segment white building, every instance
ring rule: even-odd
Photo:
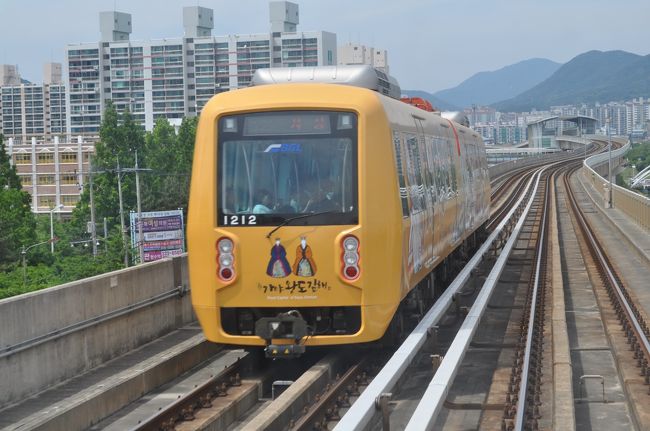
[[[4,77],[0,77],[0,131],[6,139],[13,138],[16,143],[28,143],[33,137],[40,140],[47,139],[54,135],[64,135],[66,131],[66,92],[61,77],[61,63],[49,63],[44,65],[44,73],[43,84],[22,83],[15,66],[0,65],[0,71],[5,71]]]
[[[270,3],[271,32],[267,33],[211,36],[214,26],[212,9],[196,6],[183,8],[184,37],[134,42],[128,39],[132,28],[131,15],[119,12],[100,12],[101,42],[69,45],[66,49],[68,71],[70,120],[67,131],[72,134],[98,134],[103,108],[110,99],[119,111],[129,108],[136,118],[147,130],[151,130],[157,118],[164,117],[174,124],[186,116],[194,116],[213,95],[220,92],[248,86],[255,70],[259,68],[337,65],[336,35],[325,31],[298,32],[296,27],[299,22],[298,5],[285,1],[274,1]]]
[[[33,137],[29,143],[16,143],[12,137],[6,141],[6,151],[10,157],[11,163],[15,166],[23,187],[32,196],[32,213],[48,213],[53,208],[63,205],[61,213],[71,213],[78,202],[81,190],[88,174],[90,158],[94,151],[94,142],[84,142],[81,136],[69,142],[62,141],[56,136],[50,141],[41,141]]]
[[[383,71],[384,73],[389,74],[388,58],[387,51],[359,44],[348,43],[338,47],[338,64],[347,65],[370,65]]]

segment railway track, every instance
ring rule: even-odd
[[[567,171],[563,178],[563,185],[566,192],[566,199],[576,230],[576,235],[598,306],[598,311],[611,344],[611,350],[621,377],[632,422],[640,429],[650,429],[650,417],[646,412],[646,407],[650,399],[650,334],[646,314],[637,303],[634,293],[629,289],[595,231],[589,222],[584,211],[578,203],[578,197],[571,182],[571,177],[579,169],[575,167]],[[607,400],[604,376],[591,374],[585,379],[602,379],[603,400]],[[581,377],[581,389],[583,384]]]

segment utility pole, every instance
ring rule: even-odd
[[[121,177],[121,173],[119,161],[119,155],[117,158],[118,191],[119,203],[120,220],[122,236],[123,245],[124,249],[124,261],[125,267],[129,266],[128,259],[129,261],[128,252],[128,246],[126,238],[126,232],[124,222],[123,201],[122,196]]]
[[[108,250],[107,249],[107,239],[108,235],[107,234],[108,230],[107,225],[107,219],[105,216],[103,219],[104,243],[104,250],[105,254]]]
[[[612,171],[611,148],[612,150],[610,121],[608,116],[606,122],[607,126],[608,142],[608,148],[609,158],[608,165],[609,163],[608,176],[609,181],[608,200],[608,208],[612,208]]]
[[[141,211],[141,200],[139,178],[139,172],[147,172],[152,171],[152,169],[144,168],[139,168],[138,161],[137,152],[136,150],[135,157],[135,167],[122,169],[121,171],[126,173],[135,172],[136,176],[136,194],[138,217],[137,225],[138,229],[138,243],[140,264],[144,262],[144,256],[143,237],[141,219],[142,214]]]
[[[137,149],[135,152],[135,164],[136,186],[136,194],[138,215],[137,224],[138,230],[139,262],[144,264],[144,249],[143,244],[142,221],[142,213],[141,208],[140,189],[139,174],[138,159]]]
[[[93,257],[97,257],[97,240],[96,233],[95,210],[94,202],[93,181],[93,173],[92,164],[91,162],[89,172],[89,190],[90,204],[91,226],[91,235],[92,245]]]

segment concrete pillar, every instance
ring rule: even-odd
[[[37,178],[36,171],[37,173],[36,162],[37,162],[36,157],[36,138],[32,136],[31,143],[31,161],[32,183],[32,207],[34,213],[38,212],[38,191]]]
[[[61,183],[60,185],[61,179],[60,163],[59,144],[59,137],[55,135],[54,140],[54,159],[55,169],[54,173],[55,179],[55,204],[57,208],[61,203]]]

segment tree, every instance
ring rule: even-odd
[[[23,191],[16,169],[9,162],[9,158],[6,152],[3,138],[0,134],[0,266],[4,267],[19,260],[21,248],[32,244],[35,239],[35,220],[30,208],[31,198],[29,194]]]
[[[9,188],[17,190],[21,190],[22,186],[16,171],[15,166],[11,165],[9,155],[7,154],[3,135],[0,133],[0,188]]]
[[[100,130],[100,140],[95,147],[95,154],[91,161],[96,224],[106,216],[110,231],[120,224],[120,205],[118,189],[118,160],[121,173],[122,200],[127,228],[129,224],[129,212],[136,209],[135,179],[133,174],[124,172],[124,168],[133,168],[135,164],[135,150],[142,157],[144,150],[144,133],[141,127],[135,123],[129,111],[119,114],[109,100],[105,109]],[[89,236],[86,231],[86,223],[90,221],[90,183],[86,182],[78,204],[74,211],[70,230],[79,238],[84,238]],[[122,248],[117,256],[124,253]],[[121,231],[116,234],[121,238]]]
[[[196,118],[184,118],[177,135],[172,127],[166,119],[161,118],[157,120],[153,131],[146,136],[144,164],[153,171],[144,175],[143,200],[143,207],[147,210],[167,210],[181,208],[187,209],[189,193],[189,185],[196,127]]]

